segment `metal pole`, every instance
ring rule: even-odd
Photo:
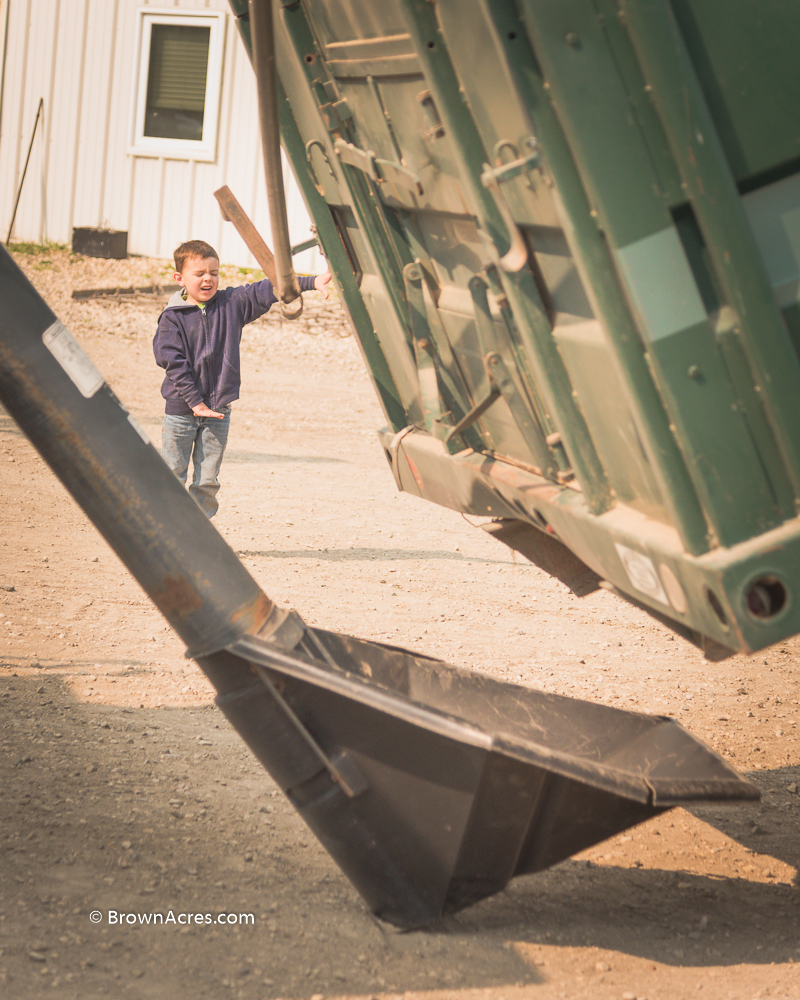
[[[263,156],[277,274],[278,289],[282,312],[286,318],[296,318],[302,313],[302,299],[292,261],[282,169],[277,88],[277,73],[272,0],[249,0],[250,23],[253,52],[252,64],[256,75]],[[296,301],[300,304],[289,311],[284,307]]]
[[[24,182],[32,150],[34,140],[40,116],[43,109],[43,98],[40,98],[37,111],[30,142],[16,198],[6,241],[7,245],[10,241],[12,232]]]

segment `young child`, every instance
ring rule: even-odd
[[[209,519],[217,512],[218,475],[228,437],[231,403],[240,397],[240,358],[239,349],[243,326],[264,314],[278,300],[268,279],[253,284],[219,290],[219,261],[215,250],[204,241],[189,241],[178,247],[174,255],[175,269],[174,280],[183,287],[173,295],[159,319],[153,345],[156,363],[167,371],[160,391],[166,402],[162,431],[162,456],[179,480],[186,483],[189,461],[193,458],[193,477],[189,487],[190,493]],[[315,277],[298,277],[301,292],[317,288],[327,298],[331,273]]]

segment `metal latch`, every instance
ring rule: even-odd
[[[530,170],[534,169],[540,165],[541,151],[537,140],[530,136],[522,143],[531,150],[526,156],[519,156],[515,159],[507,163],[502,163],[498,166],[493,168],[485,164],[482,179],[483,185],[487,187],[491,185],[487,181],[487,175],[498,184],[502,184]],[[499,161],[499,154],[503,147],[509,147],[519,152],[517,148],[513,143],[504,140],[496,144],[494,151],[496,160]]]
[[[372,151],[363,150],[351,143],[339,139],[334,142],[334,150],[341,161],[360,170],[377,183],[382,184],[396,185],[419,195],[423,195],[423,187],[417,174],[405,167],[397,163],[377,157]]]

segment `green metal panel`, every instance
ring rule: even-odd
[[[795,3],[776,0],[672,0],[672,7],[712,116],[732,172],[738,182],[753,182],[755,176],[772,172],[781,174],[800,165],[800,131],[787,127],[800,105],[800,75],[797,70],[797,43],[800,32],[800,9]]]
[[[613,588],[692,634],[729,649],[756,649],[800,631],[800,523],[800,140],[794,117],[800,91],[792,44],[800,14],[777,0],[507,0],[285,0],[277,6],[285,142],[391,424],[381,435],[399,487],[466,512],[515,518],[556,535]]]

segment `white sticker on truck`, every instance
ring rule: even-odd
[[[615,546],[623,566],[627,573],[633,588],[643,594],[669,606],[669,601],[652,560],[643,553],[631,549],[616,542]]]

